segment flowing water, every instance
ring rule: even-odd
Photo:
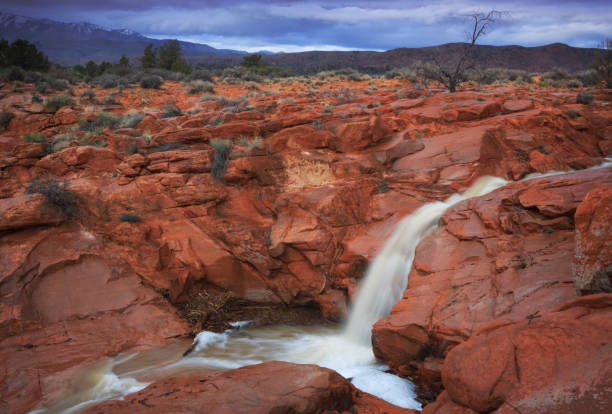
[[[415,399],[414,386],[407,380],[386,372],[387,367],[376,360],[371,347],[371,327],[379,319],[389,314],[392,307],[401,297],[406,287],[416,247],[422,238],[431,231],[448,208],[461,200],[485,194],[506,184],[505,180],[495,177],[482,177],[462,194],[457,194],[444,201],[426,204],[402,220],[370,266],[351,311],[345,328],[280,326],[257,327],[249,328],[248,322],[237,323],[237,329],[223,333],[202,332],[195,337],[194,350],[186,357],[181,356],[185,348],[174,346],[160,347],[151,350],[99,361],[74,378],[74,385],[67,390],[68,397],[53,406],[36,410],[31,413],[71,413],[99,401],[123,396],[141,389],[157,379],[181,373],[215,371],[223,369],[232,369],[271,360],[315,364],[333,369],[352,381],[356,387],[401,407],[419,409],[420,405]],[[608,166],[609,161],[598,167]],[[527,179],[537,177],[531,174]]]

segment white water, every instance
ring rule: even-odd
[[[456,194],[445,201],[426,204],[402,220],[370,266],[353,307],[344,332],[324,327],[294,327],[288,326],[249,328],[245,323],[237,325],[240,329],[220,334],[204,331],[197,335],[193,353],[181,359],[181,352],[152,350],[159,353],[129,366],[129,358],[105,360],[92,367],[88,380],[66,399],[51,407],[37,410],[31,413],[53,413],[74,412],[90,404],[110,398],[118,398],[141,389],[156,379],[179,373],[231,369],[271,360],[315,364],[333,369],[352,381],[356,387],[401,407],[419,409],[420,405],[415,399],[414,387],[409,381],[385,372],[388,367],[377,362],[371,349],[370,338],[373,323],[390,312],[391,308],[401,297],[407,285],[407,279],[418,242],[434,228],[445,211],[454,204],[465,199],[485,194],[506,184],[504,179],[493,177],[481,177],[464,194]],[[610,160],[593,169],[612,165]],[[532,174],[524,179],[532,179],[543,174]],[[545,175],[563,174],[568,172],[552,172]]]

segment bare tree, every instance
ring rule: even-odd
[[[457,58],[453,59],[445,58],[441,56],[432,56],[433,65],[425,65],[423,68],[423,76],[438,81],[446,87],[451,92],[455,92],[458,85],[466,79],[466,71],[470,69],[474,66],[474,47],[478,39],[489,32],[495,22],[501,19],[505,12],[492,10],[486,14],[477,11],[469,16],[472,23],[471,30],[467,35],[469,42],[464,44],[462,50]]]
[[[595,54],[595,58],[591,65],[595,72],[595,77],[598,82],[603,82],[607,88],[612,88],[612,39],[607,39],[598,44],[598,49]]]

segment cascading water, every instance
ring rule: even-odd
[[[364,281],[360,289],[349,317],[344,334],[348,340],[359,343],[369,345],[371,341],[371,327],[379,319],[389,314],[393,305],[399,301],[406,287],[416,248],[421,239],[436,226],[440,218],[449,207],[462,200],[487,193],[508,183],[501,178],[485,176],[480,178],[467,190],[462,194],[457,194],[452,196],[444,202],[434,202],[424,205],[414,212],[401,220],[394,232],[384,245],[370,266]]]

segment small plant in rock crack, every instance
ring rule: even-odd
[[[51,177],[47,177],[43,179],[32,179],[29,184],[26,190],[27,194],[33,194],[37,193],[43,195],[48,203],[60,210],[66,218],[75,218],[79,216],[76,196],[72,191],[68,189],[68,185],[67,181],[55,179]]]
[[[218,181],[222,180],[224,176],[227,169],[227,165],[229,160],[229,156],[232,146],[232,141],[225,139],[221,139],[219,140],[211,140],[211,145],[215,151],[214,156],[213,163],[211,169],[211,174],[214,180]]]
[[[138,216],[134,214],[130,213],[122,213],[119,218],[119,221],[124,222],[136,223],[141,221],[141,218]]]

